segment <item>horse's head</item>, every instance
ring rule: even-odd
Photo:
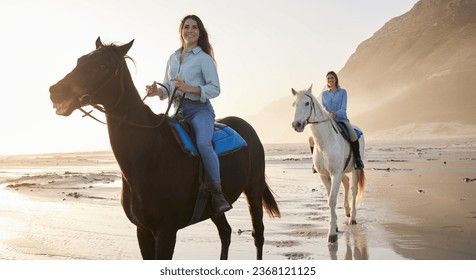
[[[295,116],[292,126],[296,132],[302,132],[309,121],[309,119],[315,109],[315,103],[314,99],[312,95],[312,84],[307,90],[297,91],[295,89],[291,89],[295,100],[293,104],[295,108]]]
[[[131,47],[134,40],[122,46],[110,45],[104,45],[99,38],[96,41],[96,50],[79,58],[76,67],[61,80],[50,87],[50,98],[58,115],[69,116],[74,110],[86,105],[99,104],[106,106],[113,101],[108,100],[104,93],[108,90],[121,90],[118,80],[120,78],[121,68],[126,67],[124,58]]]

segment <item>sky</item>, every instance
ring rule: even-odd
[[[215,54],[221,86],[221,95],[212,101],[218,118],[233,115],[243,117],[256,114],[266,106],[291,94],[290,88],[303,89],[311,85],[325,86],[325,73],[330,70],[339,71],[361,42],[369,38],[388,21],[409,11],[418,0],[325,0],[185,0],[126,0],[2,0],[0,15],[0,47],[2,53],[0,107],[0,155],[29,154],[110,150],[106,126],[84,117],[78,110],[68,117],[57,116],[49,98],[49,87],[61,79],[74,68],[77,58],[94,50],[98,35],[106,43],[123,44],[135,40],[129,54],[136,63],[129,65],[137,90],[144,96],[146,85],[163,79],[167,60],[170,54],[180,47],[178,28],[181,18],[189,14],[196,14],[201,18],[208,32]],[[157,113],[164,113],[166,105],[157,98],[147,98],[146,103]],[[96,116],[103,119],[102,113],[96,112]]]

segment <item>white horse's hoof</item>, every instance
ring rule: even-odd
[[[353,225],[357,224],[356,220],[352,220],[351,219],[350,224]]]
[[[337,240],[337,233],[336,235],[332,235],[328,237],[328,242],[331,243],[335,243]]]

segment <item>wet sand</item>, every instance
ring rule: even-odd
[[[329,246],[327,235],[329,213],[324,189],[318,175],[312,174],[309,148],[303,144],[266,145],[267,173],[271,187],[276,194],[283,215],[281,219],[264,218],[265,232],[264,260],[322,260],[345,259],[396,260],[476,260],[476,179],[476,139],[438,139],[420,141],[367,142],[365,159],[366,167],[367,187],[364,200],[357,208],[357,225],[345,225],[341,191],[337,208],[339,229],[338,242]],[[120,172],[110,152],[12,156],[0,156],[0,260],[128,260],[141,259],[133,224],[128,221],[120,205]],[[214,260],[219,258],[220,243],[215,226],[209,220],[179,231],[174,260]],[[251,231],[251,224],[245,198],[241,196],[227,216],[233,230],[229,256],[230,260],[252,260],[256,257]]]

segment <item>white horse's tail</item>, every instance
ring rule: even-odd
[[[357,172],[359,175],[358,185],[358,189],[357,200],[359,203],[363,201],[364,196],[366,179],[364,170],[362,169]]]

